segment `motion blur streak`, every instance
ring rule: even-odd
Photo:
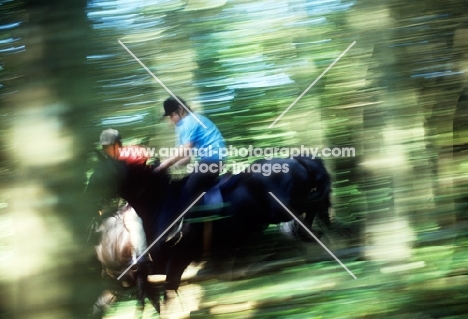
[[[237,148],[266,147],[355,148],[356,157],[323,159],[333,177],[331,214],[337,228],[329,230],[313,225],[314,234],[355,273],[358,280],[351,279],[319,246],[293,241],[286,225],[271,225],[264,234],[235,253],[219,256],[219,264],[209,265],[180,289],[193,318],[439,318],[462,319],[468,312],[467,287],[468,203],[468,2],[460,0],[439,1],[369,0],[206,0],[102,0],[0,1],[0,199],[0,309],[5,318],[84,318],[99,289],[99,265],[92,265],[93,249],[86,245],[86,227],[95,215],[82,194],[94,163],[100,130],[112,126],[121,132],[125,145],[142,144],[146,147],[160,149],[174,146],[174,128],[161,118],[163,102],[169,95],[118,43],[119,38],[174,93],[215,122],[226,139],[226,144]],[[267,127],[355,40],[356,44],[271,129]],[[107,318],[132,317],[135,301],[120,301],[110,309]],[[248,164],[257,158],[232,156],[227,164]],[[180,178],[185,170],[173,170],[174,178]],[[148,306],[145,318],[156,316]]]

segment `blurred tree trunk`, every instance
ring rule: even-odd
[[[15,56],[21,67],[21,81],[15,83],[16,92],[7,97],[14,109],[12,120],[13,137],[10,141],[14,149],[15,179],[12,185],[13,216],[17,224],[14,262],[17,268],[17,281],[9,287],[12,293],[9,305],[13,318],[84,318],[97,296],[99,283],[99,267],[94,277],[89,273],[90,267],[96,267],[91,261],[95,259],[93,246],[86,247],[87,228],[93,215],[98,213],[89,211],[83,195],[88,165],[86,159],[93,142],[97,139],[95,133],[89,130],[88,113],[93,107],[90,103],[92,92],[86,65],[86,57],[89,53],[87,44],[92,32],[86,17],[86,1],[26,1],[18,11],[9,12],[24,18],[20,26],[21,38],[25,45],[25,51]]]
[[[384,261],[405,260],[411,256],[410,244],[414,239],[403,200],[405,195],[399,191],[408,187],[408,175],[411,170],[408,155],[402,144],[412,142],[404,132],[411,132],[413,126],[411,122],[404,120],[405,110],[416,106],[411,104],[411,89],[408,85],[408,81],[400,71],[394,44],[398,35],[394,33],[398,26],[392,13],[392,6],[368,1],[360,1],[348,18],[349,28],[360,36],[356,50],[360,48],[367,57],[364,66],[365,86],[355,95],[360,104],[362,127],[348,128],[350,132],[357,131],[363,133],[352,143],[360,147],[359,151],[362,156],[360,164],[343,163],[339,166],[342,171],[355,171],[354,176],[349,174],[357,183],[365,196],[360,202],[366,203],[359,208],[365,208],[365,241],[366,245],[365,258]],[[403,121],[394,120],[403,115]],[[361,20],[363,15],[369,18]]]
[[[468,178],[467,174],[468,136],[468,45],[468,24],[461,18],[461,25],[455,30],[453,44],[457,59],[456,63],[457,71],[462,72],[462,84],[463,90],[459,96],[453,118],[453,164],[452,166],[454,178],[454,182],[455,210],[457,215],[457,221],[468,221]]]
[[[453,173],[454,166],[452,153],[453,143],[453,119],[458,99],[463,88],[463,76],[459,70],[463,52],[460,46],[456,46],[454,36],[457,28],[465,21],[464,16],[468,4],[455,0],[442,3],[435,1],[429,1],[422,7],[423,11],[414,11],[415,6],[404,11],[404,7],[394,10],[396,15],[401,21],[401,26],[409,30],[413,30],[412,39],[417,39],[419,44],[414,44],[406,49],[405,55],[400,57],[400,65],[411,71],[415,80],[413,84],[416,88],[418,109],[423,118],[425,150],[425,158],[428,162],[432,198],[430,199],[434,206],[432,213],[425,213],[426,221],[431,220],[440,228],[453,226],[456,221],[454,202]],[[420,23],[419,28],[411,24],[417,19]]]
[[[457,2],[442,6],[437,3],[427,2],[423,5],[396,1],[384,6],[361,2],[361,6],[373,8],[375,16],[382,15],[379,30],[371,30],[373,24],[366,21],[365,25],[374,38],[373,53],[369,65],[375,66],[369,70],[368,78],[373,80],[370,87],[374,88],[379,105],[365,109],[364,123],[365,161],[368,165],[367,198],[368,207],[367,226],[368,243],[376,248],[369,256],[380,260],[395,260],[409,258],[414,228],[451,226],[454,221],[451,171],[451,119],[460,89],[460,78],[449,63],[440,62],[456,60],[451,41],[454,26],[448,21],[456,21],[451,14],[457,11]],[[430,202],[436,203],[431,207]]]
[[[356,42],[327,73],[320,81],[319,86],[323,90],[320,94],[320,104],[321,124],[323,128],[323,136],[322,147],[342,151],[324,159],[333,173],[333,212],[337,221],[351,227],[356,230],[354,241],[346,243],[346,245],[360,244],[361,236],[359,229],[362,222],[366,217],[367,209],[365,197],[365,184],[364,171],[361,165],[365,152],[363,140],[367,137],[363,136],[364,111],[368,102],[364,99],[370,93],[366,91],[366,75],[368,61],[363,60],[361,56],[369,56],[369,41],[360,36],[362,31],[360,26],[354,25],[355,21],[352,17],[356,15],[355,11],[352,9],[345,14],[339,12],[327,16],[328,23],[327,27],[328,31],[324,34],[324,38],[333,40],[333,55],[328,52],[326,62],[322,57],[320,74],[355,41]],[[353,149],[354,153],[346,154],[345,149]]]

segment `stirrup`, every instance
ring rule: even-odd
[[[175,244],[174,244],[170,246],[173,246],[179,242],[181,240],[182,236],[182,230],[181,232],[183,225],[183,217],[179,222],[179,224],[175,230],[171,231],[169,235],[166,237],[165,242],[168,243],[172,241],[176,237],[178,237]]]

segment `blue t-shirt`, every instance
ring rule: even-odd
[[[196,113],[197,120],[193,115],[189,114],[176,124],[176,132],[178,137],[177,146],[184,145],[191,142],[196,150],[196,154],[199,159],[202,160],[217,162],[221,160],[225,160],[226,156],[219,149],[226,150],[224,139],[216,125],[207,118]],[[200,121],[207,128],[205,128],[198,122]]]

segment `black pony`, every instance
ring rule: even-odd
[[[282,159],[260,160],[253,163],[244,171],[229,178],[221,177],[225,182],[216,186],[223,199],[223,205],[213,208],[209,205],[204,205],[203,199],[183,216],[183,223],[176,225],[177,231],[170,232],[151,247],[150,252],[154,261],[153,273],[166,275],[165,290],[177,290],[183,273],[189,264],[203,255],[203,223],[196,222],[212,217],[212,250],[233,248],[249,239],[252,235],[265,229],[268,225],[291,221],[293,217],[278,203],[273,194],[310,229],[316,215],[325,225],[331,226],[328,213],[330,205],[331,181],[330,176],[321,160],[304,157]],[[133,165],[101,156],[88,185],[88,192],[93,195],[96,202],[116,197],[124,198],[135,210],[142,220],[149,246],[184,212],[175,210],[186,179],[174,181],[164,172],[153,172],[153,168]],[[264,167],[282,167],[280,171],[265,173]]]

